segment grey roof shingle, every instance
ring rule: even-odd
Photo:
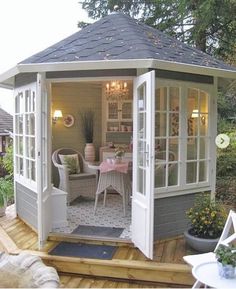
[[[8,135],[8,134],[5,130],[12,132],[13,130],[13,116],[8,113],[4,110],[0,108],[0,134],[3,134]]]
[[[64,62],[102,60],[107,60],[150,59],[155,59],[167,61],[171,61],[181,63],[236,71],[236,68],[228,65],[223,62],[216,59],[207,54],[202,52],[179,41],[158,30],[148,26],[122,13],[112,13],[63,40],[44,50],[32,56],[21,62],[25,64],[33,63]]]

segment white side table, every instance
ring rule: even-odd
[[[198,280],[206,285],[207,285],[214,288],[225,289],[235,289],[236,287],[236,278],[230,279],[223,278],[219,276],[217,262],[206,262],[193,267],[192,272],[193,276]]]

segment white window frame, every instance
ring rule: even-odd
[[[212,145],[214,142],[215,132],[216,128],[212,124],[216,118],[216,105],[215,101],[216,95],[214,95],[216,92],[216,83],[212,84],[207,84],[184,81],[169,80],[165,79],[156,78],[156,89],[163,87],[180,87],[180,114],[179,137],[179,146],[178,150],[179,160],[179,168],[178,173],[179,181],[177,186],[171,186],[160,188],[154,188],[155,193],[154,194],[155,198],[160,198],[179,195],[192,193],[201,191],[206,190],[211,190],[215,186],[213,177],[211,176],[215,174],[215,163],[214,159],[215,155],[214,148],[212,150]],[[185,183],[186,177],[186,162],[187,154],[186,149],[182,149],[187,147],[187,124],[186,120],[187,112],[187,93],[189,88],[199,89],[205,92],[209,95],[208,100],[208,127],[209,135],[208,154],[208,172],[207,181],[203,182],[189,184]]]

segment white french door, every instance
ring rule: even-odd
[[[154,129],[155,105],[154,101],[155,97],[155,72],[152,71],[137,77],[134,82],[134,118],[133,161],[133,185],[132,208],[132,241],[148,258],[153,259],[153,242],[154,208]]]
[[[50,138],[50,123],[49,118],[50,114],[49,109],[49,100],[47,94],[44,74],[38,74],[37,79],[37,86],[36,109],[36,128],[37,132],[36,137],[36,155],[37,153],[36,168],[37,173],[36,180],[37,185],[38,207],[38,234],[39,248],[43,247],[44,244],[51,229],[51,219],[52,221],[51,212],[51,156],[50,149],[51,145]]]

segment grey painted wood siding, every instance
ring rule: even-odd
[[[154,204],[154,240],[175,236],[182,234],[188,226],[188,221],[185,214],[187,209],[188,209],[193,205],[194,199],[196,194],[190,194],[186,195],[183,195],[159,199],[155,199]]]
[[[33,191],[16,182],[16,201],[17,213],[20,218],[25,221],[29,224],[34,228],[37,229],[38,226],[37,221],[37,216],[38,212],[37,205],[37,194]]]

